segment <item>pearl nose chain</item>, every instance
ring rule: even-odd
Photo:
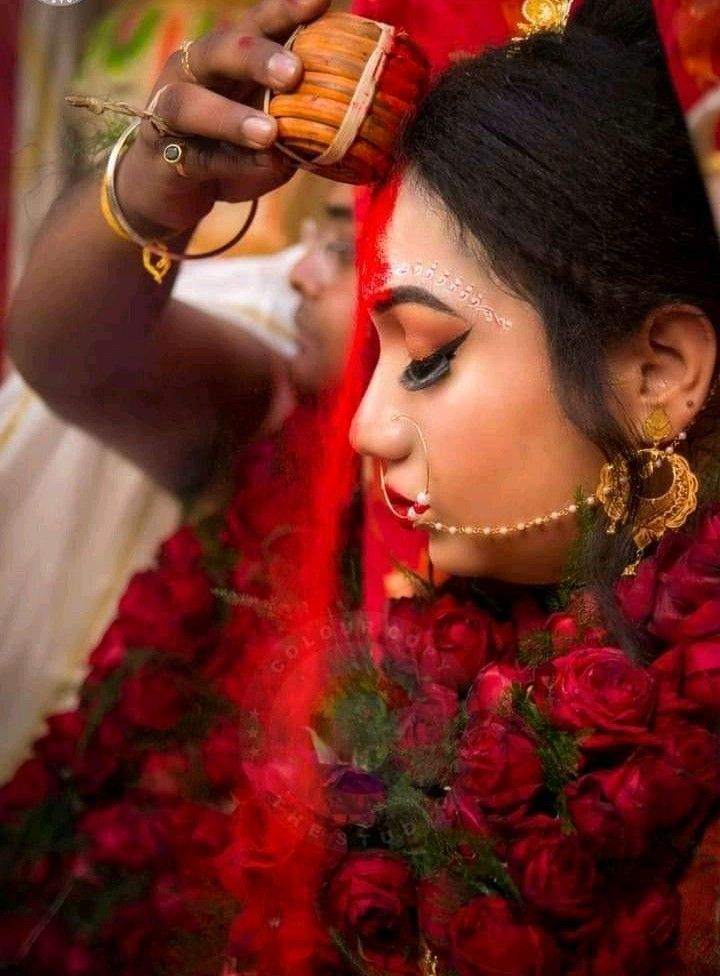
[[[443,534],[507,538],[524,533],[530,529],[551,525],[567,517],[576,515],[583,504],[589,508],[595,507],[599,502],[595,494],[586,496],[580,504],[574,502],[552,512],[512,524],[497,526],[465,526],[449,525],[432,519],[421,520],[431,506],[431,499],[429,490],[430,472],[427,444],[423,433],[418,423],[409,416],[400,414],[391,416],[391,421],[405,421],[413,426],[419,438],[422,447],[425,465],[425,487],[416,495],[415,500],[405,513],[398,510],[390,498],[387,486],[384,465],[380,463],[380,480],[382,492],[386,503],[391,512],[399,519],[411,522],[415,528],[423,528]]]

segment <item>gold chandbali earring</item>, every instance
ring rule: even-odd
[[[644,433],[652,446],[642,448],[637,452],[641,479],[646,493],[639,496],[637,512],[632,527],[632,536],[637,549],[636,559],[622,572],[627,576],[634,575],[645,550],[651,543],[660,539],[668,529],[680,528],[697,507],[698,480],[684,457],[676,453],[676,447],[688,436],[683,430],[664,448],[660,445],[672,437],[672,424],[665,408],[658,404],[644,422]],[[596,494],[609,519],[608,534],[613,534],[627,521],[630,495],[630,482],[627,461],[620,459],[603,466]]]
[[[380,463],[380,484],[386,504],[394,515],[402,520],[411,522],[415,526],[450,535],[471,535],[488,537],[509,538],[535,528],[546,526],[578,513],[582,504],[590,508],[598,504],[595,494],[584,498],[581,504],[573,503],[547,514],[537,516],[528,520],[501,526],[463,526],[449,525],[432,519],[420,520],[431,506],[430,487],[430,472],[427,445],[423,432],[415,420],[405,415],[394,415],[391,420],[409,422],[416,430],[423,450],[425,469],[425,486],[403,513],[391,499],[388,489],[384,467]]]

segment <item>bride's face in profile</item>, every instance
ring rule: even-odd
[[[380,358],[352,426],[355,449],[383,463],[389,488],[412,501],[424,487],[426,472],[423,446],[415,425],[397,416],[412,419],[424,436],[428,454],[430,507],[421,522],[438,521],[448,526],[511,527],[569,506],[580,489],[585,497],[595,491],[603,458],[598,449],[566,419],[555,393],[543,325],[535,310],[494,280],[482,263],[461,248],[445,212],[406,177],[381,244],[384,281],[364,281],[363,289],[379,338]],[[521,583],[548,583],[560,580],[578,526],[573,515],[508,537],[430,532],[430,555],[435,567],[453,575],[480,576]]]

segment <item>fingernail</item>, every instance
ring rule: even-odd
[[[251,141],[264,146],[270,142],[275,132],[275,123],[270,119],[260,116],[252,116],[245,119],[242,125],[242,129],[245,136]]]
[[[276,53],[270,59],[268,63],[268,69],[274,80],[280,84],[284,84],[292,80],[297,74],[299,62],[295,56],[284,53]]]
[[[272,168],[274,164],[275,156],[272,152],[264,151],[258,151],[253,153],[253,163],[260,168]]]

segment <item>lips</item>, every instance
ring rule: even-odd
[[[398,491],[388,484],[386,487],[388,497],[393,507],[397,513],[403,517],[414,520],[420,517],[428,510],[429,506],[418,504],[417,500],[409,498]]]

